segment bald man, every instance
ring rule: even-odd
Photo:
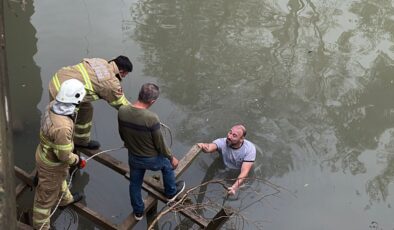
[[[222,156],[223,162],[226,167],[232,169],[240,169],[240,173],[232,186],[228,189],[228,194],[235,195],[236,192],[248,176],[253,166],[256,156],[256,149],[253,143],[245,139],[246,133],[246,128],[242,125],[234,125],[227,134],[227,138],[220,138],[215,140],[211,143],[198,143],[197,145],[201,148],[203,152],[208,153],[219,152]]]

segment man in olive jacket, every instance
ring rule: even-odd
[[[144,212],[144,205],[141,194],[141,189],[145,172],[147,170],[157,171],[161,170],[163,176],[164,192],[167,198],[174,200],[183,190],[185,186],[184,180],[176,183],[175,178],[174,170],[178,165],[178,161],[171,151],[166,145],[160,129],[160,121],[157,115],[147,109],[154,104],[159,96],[159,87],[152,83],[145,83],[141,88],[137,101],[132,104],[121,106],[118,113],[119,131],[121,138],[124,142],[125,146],[128,150],[130,173],[130,184],[129,189],[131,202],[136,220],[141,220]]]

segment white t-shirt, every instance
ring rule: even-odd
[[[218,151],[222,156],[223,158],[224,163],[228,168],[235,169],[241,169],[242,163],[245,162],[254,162],[256,157],[256,149],[254,145],[254,144],[247,140],[244,140],[243,145],[238,149],[234,149],[229,146],[226,142],[226,138],[220,138],[213,141],[213,143],[217,145]]]

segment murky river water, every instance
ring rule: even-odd
[[[173,151],[180,158],[194,143],[222,137],[234,123],[244,123],[248,129],[247,139],[255,143],[258,150],[255,172],[257,176],[282,187],[281,192],[258,201],[261,196],[257,192],[270,193],[269,185],[256,181],[243,189],[236,200],[227,201],[228,205],[241,209],[241,214],[247,219],[244,226],[239,221],[230,221],[226,228],[249,229],[258,228],[279,230],[288,229],[394,229],[392,204],[394,200],[394,2],[373,0],[347,1],[258,0],[164,1],[147,0],[135,1],[79,1],[41,0],[22,4],[16,1],[6,1],[7,48],[14,123],[15,161],[18,166],[28,171],[34,169],[34,153],[38,140],[39,118],[48,101],[47,85],[52,74],[60,67],[77,63],[84,57],[100,57],[109,59],[120,54],[129,56],[136,68],[122,84],[129,100],[135,100],[141,83],[152,81],[158,83],[162,90],[161,98],[152,108],[171,129],[174,135]],[[86,195],[86,205],[119,224],[131,211],[126,180],[98,163],[90,161],[88,167],[77,176],[73,190],[82,190]],[[117,130],[116,111],[104,102],[95,102],[93,137],[101,142],[104,150],[122,145]],[[183,175],[189,186],[196,186],[210,173],[215,156],[201,155]],[[60,217],[56,226],[64,230],[71,217]],[[96,228],[80,217],[78,229],[92,229]],[[19,206],[28,209],[32,198],[27,195]],[[126,151],[117,151],[113,156],[126,162]],[[174,222],[162,221],[162,229],[174,228]],[[143,221],[135,228],[144,230],[147,224]]]

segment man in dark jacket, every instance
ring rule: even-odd
[[[128,150],[130,173],[130,186],[129,188],[131,203],[134,212],[134,216],[137,220],[141,220],[144,212],[144,205],[141,194],[141,189],[145,172],[147,170],[151,170],[156,171],[161,170],[163,176],[164,192],[167,198],[174,200],[183,190],[185,186],[184,180],[176,183],[175,178],[174,170],[178,165],[178,161],[173,155],[170,150],[166,145],[160,129],[160,122],[158,115],[148,110],[156,101],[159,96],[159,87],[152,83],[146,83],[141,88],[137,101],[128,105],[121,106],[118,113],[119,131],[121,138],[124,142],[125,146]]]

